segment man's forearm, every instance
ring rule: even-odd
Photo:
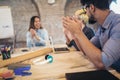
[[[84,52],[81,47],[77,38],[74,39],[74,40],[76,44],[80,51],[81,50],[84,54]]]
[[[80,34],[77,34],[75,35],[79,42],[81,49],[90,60],[94,63],[96,67],[101,68],[105,67],[104,66],[102,62],[101,54],[101,50],[94,46],[86,37],[82,31]]]

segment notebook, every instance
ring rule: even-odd
[[[92,71],[82,72],[70,73],[66,73],[65,75],[67,80],[120,80],[112,74],[106,70],[95,70],[97,71]]]

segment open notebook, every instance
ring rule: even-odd
[[[67,80],[119,80],[119,79],[106,70],[95,70],[97,71],[92,71],[82,72],[70,73],[66,73],[66,75],[65,75]]]

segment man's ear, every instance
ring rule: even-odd
[[[90,4],[90,10],[93,12],[95,12],[95,6],[92,4]]]

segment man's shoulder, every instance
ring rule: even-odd
[[[116,24],[118,20],[120,23],[120,14],[114,13],[113,11],[112,16],[112,22],[113,20]]]

